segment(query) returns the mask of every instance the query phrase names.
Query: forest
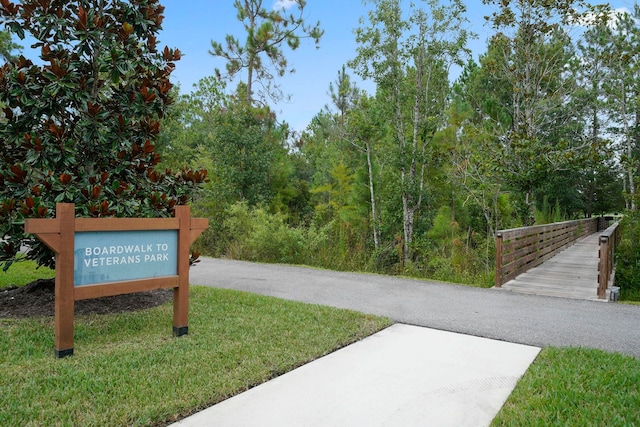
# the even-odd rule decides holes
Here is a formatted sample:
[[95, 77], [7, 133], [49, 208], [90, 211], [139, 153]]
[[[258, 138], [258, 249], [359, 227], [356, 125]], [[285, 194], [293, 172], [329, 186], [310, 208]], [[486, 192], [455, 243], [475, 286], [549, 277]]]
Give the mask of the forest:
[[[191, 203], [194, 215], [210, 218], [210, 227], [197, 243], [197, 251], [210, 256], [419, 277], [483, 286], [493, 284], [495, 235], [498, 230], [607, 214], [625, 214], [629, 236], [640, 235], [636, 189], [639, 172], [640, 118], [640, 7], [627, 11], [585, 1], [481, 0], [495, 12], [485, 18], [492, 33], [481, 56], [473, 58], [468, 44], [477, 36], [471, 32], [464, 0], [364, 0], [368, 6], [353, 33], [357, 48], [326, 87], [332, 102], [317, 112], [303, 131], [293, 129], [274, 111], [287, 94], [279, 79], [288, 73], [287, 55], [304, 41], [320, 44], [325, 30], [305, 12], [306, 0], [295, 0], [293, 9], [267, 9], [262, 0], [233, 0], [245, 34], [211, 42], [210, 54], [224, 62], [226, 67], [189, 88], [174, 87], [169, 77], [181, 55], [179, 49], [157, 47], [165, 8], [156, 0], [129, 2], [87, 1], [86, 7], [43, 0], [15, 3], [0, 1], [0, 17], [7, 31], [0, 32], [0, 54], [6, 63], [0, 68], [0, 138], [5, 142], [0, 164], [0, 261], [5, 269], [17, 259], [21, 246], [32, 248], [25, 256], [49, 267], [55, 263], [50, 249], [22, 231], [25, 217], [52, 217], [57, 202], [73, 202], [84, 216], [170, 216], [176, 205]], [[13, 52], [27, 33], [36, 41], [40, 64]], [[631, 266], [640, 265], [640, 239], [629, 238], [621, 245]], [[640, 297], [640, 274], [622, 267], [619, 277], [634, 282]], [[371, 94], [358, 86], [357, 81], [373, 82]]]
[[[345, 64], [327, 88], [333, 103], [317, 113], [304, 132], [294, 132], [267, 107], [268, 89], [259, 93], [251, 88], [251, 79], [229, 88], [225, 76], [242, 70], [237, 66], [200, 81], [190, 93], [179, 95], [171, 108], [157, 143], [164, 167], [176, 168], [184, 164], [209, 170], [209, 180], [192, 204], [199, 214], [211, 219], [210, 229], [198, 245], [205, 254], [255, 261], [301, 264], [336, 269], [404, 275], [489, 286], [492, 282], [494, 263], [494, 234], [496, 230], [636, 210], [640, 108], [640, 82], [636, 75], [640, 59], [640, 11], [613, 14], [607, 5], [589, 5], [579, 2], [504, 2], [483, 0], [497, 7], [490, 21], [495, 32], [478, 61], [470, 59], [464, 2], [421, 1], [404, 9], [399, 1], [375, 0], [374, 7], [354, 31], [358, 47], [352, 60]], [[375, 94], [357, 88], [354, 76], [375, 82]], [[232, 57], [219, 43], [213, 55]], [[453, 66], [462, 67], [459, 77], [452, 81], [450, 74]], [[247, 32], [261, 23], [247, 19]], [[262, 16], [262, 25], [274, 17]], [[261, 72], [247, 73], [257, 80]]]

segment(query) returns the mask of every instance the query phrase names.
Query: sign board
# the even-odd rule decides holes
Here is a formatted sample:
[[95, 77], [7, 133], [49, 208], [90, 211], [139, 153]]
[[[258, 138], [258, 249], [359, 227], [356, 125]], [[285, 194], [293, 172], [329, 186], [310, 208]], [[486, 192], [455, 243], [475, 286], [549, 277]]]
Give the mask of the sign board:
[[67, 203], [57, 203], [55, 219], [26, 219], [25, 232], [35, 235], [56, 253], [55, 303], [54, 308], [55, 332], [55, 353], [58, 358], [73, 355], [74, 301], [79, 300], [131, 293], [171, 287], [174, 291], [173, 331], [176, 336], [188, 334], [188, 306], [190, 245], [208, 226], [207, 218], [191, 218], [189, 206], [176, 206], [174, 218], [75, 218], [75, 205]]
[[75, 233], [74, 248], [74, 286], [79, 286], [166, 276], [172, 276], [177, 274], [177, 257], [178, 235], [177, 230], [141, 230], [135, 231], [81, 232]]

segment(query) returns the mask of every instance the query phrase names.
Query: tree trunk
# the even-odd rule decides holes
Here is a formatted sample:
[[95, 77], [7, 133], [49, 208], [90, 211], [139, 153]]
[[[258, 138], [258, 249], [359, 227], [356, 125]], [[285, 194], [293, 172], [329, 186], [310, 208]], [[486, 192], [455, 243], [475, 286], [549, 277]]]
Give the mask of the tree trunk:
[[[255, 54], [250, 54], [249, 58], [249, 62], [247, 67], [248, 75], [247, 73], [246, 101], [248, 105], [252, 105], [253, 101], [252, 92], [252, 88], [253, 74], [255, 66]], [[258, 4], [255, 12], [251, 9], [249, 4], [245, 0], [245, 12], [249, 17], [249, 25], [251, 30], [251, 34], [255, 33], [256, 27], [256, 12], [261, 8], [261, 3]]]
[[531, 226], [535, 224], [535, 204], [533, 200], [533, 191], [530, 189], [528, 189], [525, 194], [525, 203], [527, 207], [528, 212], [527, 225]]
[[415, 211], [409, 207], [409, 198], [407, 193], [403, 193], [402, 199], [403, 205], [403, 229], [404, 233], [403, 250], [403, 262], [406, 267], [411, 259], [411, 253], [410, 251], [413, 237], [414, 229], [414, 223]]
[[630, 208], [633, 212], [637, 209], [635, 197], [635, 184], [633, 162], [633, 140], [630, 128], [628, 117], [629, 110], [627, 100], [627, 89], [625, 81], [623, 79], [622, 86], [622, 100], [621, 104], [625, 139], [625, 148], [627, 159], [626, 165], [625, 166], [630, 197]]
[[372, 217], [372, 224], [374, 244], [375, 250], [379, 249], [380, 243], [379, 231], [377, 224], [378, 223], [377, 216], [376, 203], [374, 186], [373, 173], [372, 161], [371, 156], [371, 144], [366, 141], [365, 145], [367, 160], [369, 179], [369, 185], [371, 205]]

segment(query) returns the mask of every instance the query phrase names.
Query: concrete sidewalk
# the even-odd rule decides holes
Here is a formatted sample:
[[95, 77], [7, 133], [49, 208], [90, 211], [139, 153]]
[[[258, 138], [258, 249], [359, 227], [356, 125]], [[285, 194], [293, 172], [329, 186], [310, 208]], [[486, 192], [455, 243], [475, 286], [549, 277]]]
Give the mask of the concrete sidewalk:
[[274, 426], [282, 427], [347, 426], [488, 426], [538, 353], [540, 348], [414, 326], [395, 324], [387, 329], [220, 403], [174, 424], [173, 427], [194, 427], [215, 426], [219, 427]]

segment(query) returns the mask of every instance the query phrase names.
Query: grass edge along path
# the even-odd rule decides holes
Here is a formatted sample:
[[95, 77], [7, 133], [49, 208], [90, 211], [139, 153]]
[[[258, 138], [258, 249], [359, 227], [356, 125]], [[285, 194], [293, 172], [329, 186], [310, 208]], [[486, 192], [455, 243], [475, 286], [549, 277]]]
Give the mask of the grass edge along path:
[[392, 323], [387, 319], [345, 310], [288, 301], [241, 292], [201, 287], [191, 287], [189, 335], [178, 338], [171, 337], [172, 304], [137, 312], [112, 315], [76, 316], [74, 357], [58, 360], [53, 357], [53, 318], [15, 319], [0, 319], [0, 425], [82, 425], [105, 426], [119, 425], [138, 426], [163, 425], [198, 411], [381, 330]]
[[629, 356], [592, 349], [582, 348], [557, 348], [549, 347], [543, 349], [521, 379], [493, 421], [492, 426], [640, 426], [640, 359]]

